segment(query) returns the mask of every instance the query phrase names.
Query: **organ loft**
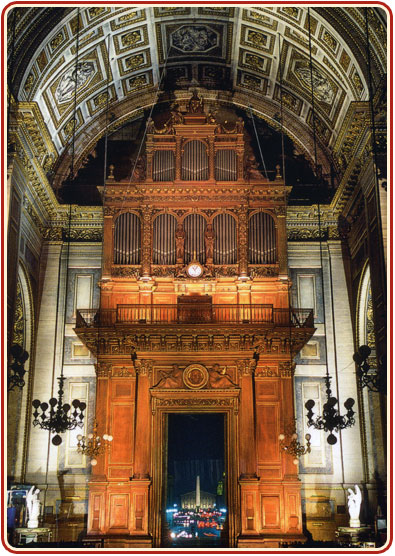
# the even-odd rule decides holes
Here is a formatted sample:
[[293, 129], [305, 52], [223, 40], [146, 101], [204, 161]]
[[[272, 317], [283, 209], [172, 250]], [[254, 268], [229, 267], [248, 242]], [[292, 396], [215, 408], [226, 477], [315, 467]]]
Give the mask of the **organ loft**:
[[196, 93], [181, 107], [174, 104], [169, 121], [159, 124], [152, 118], [148, 120], [144, 147], [133, 165], [129, 179], [117, 180], [115, 167], [111, 166], [102, 194], [104, 209], [103, 261], [99, 310], [78, 310], [75, 332], [97, 358], [96, 418], [100, 435], [109, 430], [113, 436], [111, 449], [99, 458], [89, 481], [88, 536], [104, 538], [105, 546], [134, 547], [159, 547], [163, 537], [166, 475], [166, 423], [170, 413], [206, 414], [217, 413], [224, 415], [225, 439], [225, 487], [228, 512], [226, 527], [228, 547], [250, 548], [279, 546], [281, 542], [302, 541], [301, 485], [293, 458], [281, 449], [279, 435], [294, 420], [293, 359], [314, 332], [312, 308], [297, 309], [290, 306], [290, 281], [287, 265], [286, 210], [288, 188], [284, 184], [279, 165], [274, 175], [265, 176], [260, 172], [241, 118], [220, 125]]

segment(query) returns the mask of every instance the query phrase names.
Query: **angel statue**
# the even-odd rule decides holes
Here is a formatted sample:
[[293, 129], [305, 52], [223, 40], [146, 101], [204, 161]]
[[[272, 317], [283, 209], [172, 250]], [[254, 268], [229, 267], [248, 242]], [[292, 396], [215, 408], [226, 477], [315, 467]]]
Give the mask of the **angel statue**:
[[348, 507], [350, 518], [350, 524], [349, 522], [350, 527], [354, 528], [360, 527], [360, 522], [359, 518], [362, 499], [362, 494], [360, 489], [358, 485], [355, 485], [355, 492], [350, 488], [348, 488]]
[[27, 527], [30, 528], [37, 528], [39, 523], [38, 520], [40, 513], [40, 508], [41, 504], [38, 497], [40, 492], [41, 491], [37, 488], [33, 486], [29, 491], [26, 496], [26, 504], [28, 516], [28, 520]]

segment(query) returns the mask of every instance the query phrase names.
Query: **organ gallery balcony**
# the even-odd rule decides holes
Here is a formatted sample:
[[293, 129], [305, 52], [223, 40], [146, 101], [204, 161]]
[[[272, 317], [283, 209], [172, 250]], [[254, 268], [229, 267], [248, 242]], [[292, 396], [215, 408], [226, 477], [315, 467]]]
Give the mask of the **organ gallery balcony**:
[[284, 353], [290, 350], [295, 354], [314, 333], [314, 324], [313, 311], [309, 309], [277, 308], [267, 304], [239, 304], [180, 303], [178, 304], [135, 304], [119, 305], [113, 309], [78, 309], [75, 332], [93, 353], [97, 353], [97, 345], [102, 345], [100, 352], [122, 353], [127, 351], [126, 343], [144, 351], [197, 351], [204, 350], [209, 351], [227, 349], [233, 345], [234, 350], [250, 350], [263, 343], [272, 345], [276, 344], [278, 350]]

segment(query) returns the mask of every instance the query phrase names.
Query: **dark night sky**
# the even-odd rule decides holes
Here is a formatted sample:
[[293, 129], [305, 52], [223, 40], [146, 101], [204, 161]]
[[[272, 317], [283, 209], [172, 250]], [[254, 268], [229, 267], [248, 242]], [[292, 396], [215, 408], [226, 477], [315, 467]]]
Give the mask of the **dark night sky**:
[[224, 469], [224, 414], [169, 414], [168, 427], [168, 475], [174, 478], [173, 494], [176, 499], [181, 494], [195, 490], [196, 474], [200, 474], [200, 484], [202, 490], [215, 494], [217, 485], [222, 476]]

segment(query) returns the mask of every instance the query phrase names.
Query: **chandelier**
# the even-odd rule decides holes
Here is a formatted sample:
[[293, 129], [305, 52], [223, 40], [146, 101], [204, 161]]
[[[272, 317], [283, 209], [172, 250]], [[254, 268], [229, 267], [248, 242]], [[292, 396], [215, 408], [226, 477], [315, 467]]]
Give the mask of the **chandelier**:
[[386, 367], [384, 359], [377, 363], [377, 368], [371, 368], [369, 361], [369, 357], [372, 351], [370, 347], [366, 345], [361, 345], [353, 355], [353, 359], [357, 366], [357, 375], [361, 388], [365, 387], [374, 392], [386, 392]]
[[[63, 398], [64, 392], [63, 387], [64, 379], [63, 375], [57, 378], [59, 382], [58, 398], [51, 398], [48, 403], [41, 401], [37, 399], [32, 402], [34, 408], [33, 417], [33, 425], [49, 431], [58, 433], [52, 439], [52, 443], [56, 446], [61, 445], [62, 439], [59, 434], [69, 430], [75, 429], [77, 426], [82, 427], [86, 405], [85, 402], [81, 402], [77, 399], [74, 399], [71, 404], [63, 403]], [[69, 413], [73, 406], [74, 409], [69, 416]], [[49, 409], [49, 413], [45, 412]], [[40, 408], [41, 414], [39, 412]]]
[[298, 440], [298, 436], [296, 430], [296, 421], [294, 418], [293, 422], [288, 424], [285, 428], [284, 433], [279, 434], [280, 446], [281, 448], [290, 455], [295, 457], [294, 458], [293, 462], [296, 466], [298, 463], [298, 458], [301, 456], [311, 452], [311, 436], [308, 432], [305, 436], [306, 442], [306, 446], [302, 445]]
[[24, 376], [27, 371], [25, 370], [24, 365], [29, 357], [29, 355], [27, 351], [23, 349], [23, 347], [18, 344], [13, 344], [10, 349], [10, 353], [13, 358], [13, 363], [9, 366], [8, 383], [8, 391], [12, 391], [16, 387], [20, 389], [24, 387], [25, 383]]
[[113, 439], [112, 435], [105, 434], [104, 433], [102, 437], [97, 434], [97, 423], [95, 419], [93, 427], [93, 432], [88, 434], [87, 436], [79, 435], [77, 437], [78, 442], [77, 445], [77, 452], [87, 456], [91, 458], [91, 465], [94, 466], [97, 464], [97, 456], [101, 455], [107, 450], [108, 450]]
[[[310, 399], [305, 403], [305, 407], [308, 411], [307, 416], [307, 422], [308, 426], [319, 430], [323, 430], [330, 433], [327, 438], [328, 444], [333, 445], [337, 443], [337, 437], [332, 433], [353, 426], [355, 423], [353, 407], [355, 403], [354, 398], [349, 398], [343, 403], [348, 412], [344, 415], [340, 415], [339, 403], [338, 399], [332, 395], [331, 382], [332, 377], [329, 374], [328, 365], [326, 321], [325, 300], [325, 294], [323, 274], [322, 233], [321, 235], [321, 215], [320, 204], [318, 201], [318, 214], [319, 244], [321, 275], [321, 283], [323, 299], [324, 327], [325, 356], [326, 360], [326, 374], [325, 378], [326, 392], [326, 401], [323, 406], [323, 410], [322, 415], [314, 416], [313, 408], [315, 405], [315, 401]], [[311, 37], [310, 14], [310, 8], [308, 8], [309, 59], [311, 93], [312, 119], [315, 162], [315, 174], [318, 176], [317, 153], [316, 124], [313, 71]], [[332, 279], [330, 275], [331, 293], [331, 305], [333, 329], [333, 333], [335, 336]], [[335, 355], [334, 359], [336, 364], [336, 340], [334, 337]]]
[[327, 442], [331, 445], [337, 444], [337, 439], [333, 432], [334, 431], [338, 432], [340, 430], [353, 426], [355, 423], [354, 412], [352, 408], [356, 402], [353, 398], [349, 398], [343, 403], [348, 412], [342, 416], [336, 407], [339, 403], [336, 397], [332, 396], [332, 393], [330, 385], [331, 378], [327, 372], [326, 379], [325, 377], [327, 401], [323, 406], [323, 411], [322, 416], [318, 416], [314, 418], [314, 414], [312, 410], [315, 404], [314, 400], [310, 399], [305, 403], [305, 407], [308, 411], [307, 416], [307, 425], [330, 433], [327, 438]]
[[[63, 346], [61, 352], [60, 375], [57, 379], [59, 383], [58, 398], [52, 397], [48, 402], [42, 402], [37, 399], [32, 402], [34, 408], [33, 417], [33, 425], [57, 434], [52, 438], [52, 442], [55, 446], [59, 446], [63, 442], [60, 434], [65, 432], [82, 426], [84, 417], [84, 411], [86, 407], [86, 403], [74, 398], [71, 404], [63, 403], [65, 378], [63, 373], [65, 349], [64, 341], [66, 334], [66, 317], [64, 322]], [[66, 240], [67, 249], [66, 252], [66, 267], [64, 305], [64, 315], [66, 316], [67, 310], [68, 291], [71, 230], [72, 204], [69, 204], [68, 219], [68, 228]], [[76, 120], [77, 80], [76, 79], [74, 90], [73, 127], [71, 149], [71, 162], [69, 176], [71, 180], [74, 176], [75, 138]], [[79, 51], [79, 36], [80, 8], [78, 8], [77, 20], [76, 47], [75, 73], [77, 75]], [[60, 281], [59, 279], [57, 293], [57, 309], [59, 305], [60, 295]], [[55, 365], [55, 354], [54, 356], [54, 367]]]

